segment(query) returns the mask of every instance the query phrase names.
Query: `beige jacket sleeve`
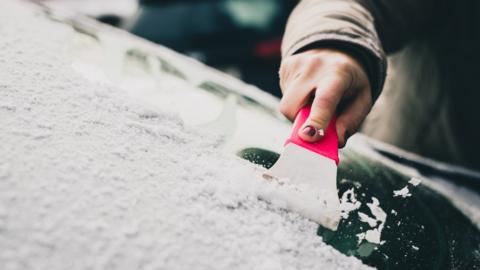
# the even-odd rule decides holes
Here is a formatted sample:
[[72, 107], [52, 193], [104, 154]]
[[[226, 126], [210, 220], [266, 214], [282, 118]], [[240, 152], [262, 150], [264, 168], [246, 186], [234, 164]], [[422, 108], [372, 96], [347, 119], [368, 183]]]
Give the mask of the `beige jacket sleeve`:
[[333, 47], [338, 49], [345, 50], [357, 57], [365, 66], [369, 75], [372, 87], [372, 93], [374, 100], [378, 96], [383, 86], [386, 75], [386, 58], [375, 29], [374, 20], [370, 12], [364, 7], [355, 1], [337, 0], [302, 0], [295, 9], [292, 14], [287, 25], [282, 45], [282, 56], [283, 58], [308, 49], [312, 47]]
[[282, 53], [284, 57], [312, 48], [326, 47], [344, 50], [351, 54], [362, 62], [369, 76], [372, 88], [372, 93], [374, 100], [379, 95], [385, 81], [387, 65], [384, 50], [388, 53], [397, 51], [413, 40], [433, 34], [448, 23], [447, 19], [452, 17], [452, 4], [447, 0], [302, 0], [293, 12], [288, 23], [282, 46]]

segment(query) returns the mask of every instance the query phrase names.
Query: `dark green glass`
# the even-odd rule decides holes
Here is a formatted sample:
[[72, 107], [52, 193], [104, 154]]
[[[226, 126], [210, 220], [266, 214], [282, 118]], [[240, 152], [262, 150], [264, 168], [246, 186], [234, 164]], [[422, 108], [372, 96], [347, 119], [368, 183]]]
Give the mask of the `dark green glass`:
[[[401, 189], [406, 186], [410, 178], [394, 170], [355, 151], [347, 150], [342, 153], [342, 160], [338, 172], [338, 185], [340, 194], [353, 187], [358, 199], [362, 204], [359, 211], [370, 214], [366, 203], [372, 202], [372, 197], [376, 197], [380, 202], [380, 206], [388, 214], [381, 240], [386, 242], [380, 246], [364, 241], [359, 244], [356, 235], [369, 229], [368, 224], [360, 222], [356, 211], [352, 212], [347, 219], [342, 220], [337, 231], [332, 231], [319, 226], [317, 233], [327, 243], [346, 255], [357, 257], [368, 265], [383, 269], [480, 269], [480, 232], [476, 226], [445, 197], [423, 185], [415, 186], [409, 185], [411, 197], [393, 197], [393, 191]], [[278, 154], [273, 152], [256, 148], [249, 148], [240, 152], [239, 156], [252, 162], [268, 168], [272, 166], [278, 158]], [[396, 215], [391, 212], [396, 211]]]

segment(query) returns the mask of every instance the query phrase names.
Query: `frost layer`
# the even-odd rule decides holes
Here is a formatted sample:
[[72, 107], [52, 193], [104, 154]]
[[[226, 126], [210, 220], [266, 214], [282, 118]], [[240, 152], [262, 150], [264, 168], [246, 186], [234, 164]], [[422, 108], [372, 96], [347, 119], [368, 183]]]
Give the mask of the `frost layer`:
[[215, 140], [184, 126], [176, 116], [148, 109], [112, 86], [88, 83], [72, 70], [70, 57], [64, 52], [74, 33], [71, 28], [44, 19], [43, 15], [26, 4], [9, 0], [1, 0], [0, 6], [0, 269], [350, 269], [367, 269], [358, 260], [346, 257], [324, 244], [316, 234], [316, 225], [300, 216], [277, 209], [257, 199], [253, 190], [266, 186], [253, 166], [217, 153]]

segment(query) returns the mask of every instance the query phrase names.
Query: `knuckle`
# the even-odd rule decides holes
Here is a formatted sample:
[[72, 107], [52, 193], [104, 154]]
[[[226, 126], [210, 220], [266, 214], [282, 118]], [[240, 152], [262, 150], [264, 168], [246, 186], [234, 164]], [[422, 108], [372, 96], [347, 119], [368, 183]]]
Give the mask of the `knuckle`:
[[325, 128], [327, 124], [328, 120], [328, 117], [324, 114], [315, 114], [317, 115], [312, 115], [309, 120], [312, 125], [318, 128]]
[[336, 69], [341, 70], [346, 70], [350, 69], [351, 65], [351, 64], [350, 60], [344, 57], [337, 57], [331, 62], [333, 62], [332, 64]]
[[353, 69], [354, 65], [354, 63], [350, 57], [342, 53], [339, 53], [330, 58], [328, 63], [329, 69], [333, 70], [340, 74], [350, 73]]
[[336, 74], [343, 78], [347, 77], [351, 77], [353, 73], [353, 68], [351, 64], [347, 61], [341, 60], [337, 60], [333, 66], [332, 69], [336, 71]]
[[324, 127], [328, 124], [329, 120], [329, 116], [327, 111], [323, 108], [319, 110], [317, 110], [317, 112], [310, 115], [310, 121], [318, 127]]
[[282, 60], [279, 71], [280, 75], [288, 73], [293, 69], [295, 69], [295, 63], [299, 60], [295, 57], [293, 55]]
[[305, 56], [307, 57], [303, 63], [304, 63], [302, 67], [304, 72], [311, 74], [313, 74], [320, 70], [324, 65], [324, 59], [323, 61], [322, 57], [314, 56]]
[[314, 105], [320, 109], [326, 109], [324, 108], [330, 109], [334, 109], [332, 108], [336, 107], [335, 101], [333, 97], [324, 93], [321, 94], [317, 93], [317, 96], [316, 94]]
[[318, 67], [323, 65], [324, 64], [324, 60], [323, 57], [319, 56], [310, 56], [308, 60], [309, 66], [312, 67]]
[[282, 88], [283, 89], [287, 85], [289, 81], [291, 81], [297, 77], [301, 72], [301, 68], [304, 66], [304, 62], [300, 57], [296, 56], [291, 56], [281, 61], [282, 62], [279, 70], [280, 84]]
[[344, 89], [346, 90], [350, 88], [354, 85], [355, 76], [353, 71], [352, 66], [346, 63], [341, 63], [343, 64], [336, 64], [329, 66], [329, 67], [325, 72], [325, 76], [332, 84], [339, 85]]

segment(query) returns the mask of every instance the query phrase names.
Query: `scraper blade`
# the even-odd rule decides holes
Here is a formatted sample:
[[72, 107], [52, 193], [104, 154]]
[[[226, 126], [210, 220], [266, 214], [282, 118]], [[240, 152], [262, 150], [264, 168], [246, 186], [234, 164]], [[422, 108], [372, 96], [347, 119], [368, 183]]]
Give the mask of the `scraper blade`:
[[310, 105], [301, 109], [294, 123], [292, 134], [285, 144], [285, 147], [280, 157], [273, 167], [265, 173], [266, 179], [281, 179], [291, 185], [298, 186], [298, 190], [302, 192], [305, 197], [305, 201], [292, 205], [287, 206], [290, 210], [295, 211], [331, 230], [336, 230], [341, 219], [340, 206], [340, 201], [338, 196], [336, 179], [337, 175], [338, 153], [338, 137], [336, 133], [335, 122], [335, 117], [331, 120], [323, 138], [319, 142], [311, 143], [303, 141], [298, 135], [298, 131], [307, 119], [310, 113]]

